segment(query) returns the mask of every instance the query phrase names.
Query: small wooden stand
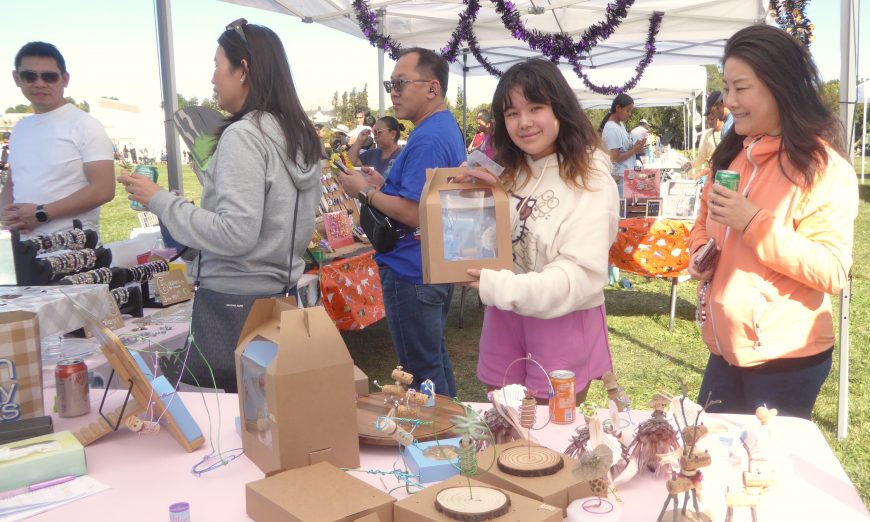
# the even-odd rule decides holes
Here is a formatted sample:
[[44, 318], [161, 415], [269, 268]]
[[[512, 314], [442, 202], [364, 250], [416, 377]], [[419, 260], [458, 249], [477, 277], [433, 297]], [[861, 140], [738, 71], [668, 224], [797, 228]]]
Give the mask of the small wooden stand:
[[453, 487], [444, 489], [437, 494], [435, 501], [435, 509], [453, 519], [465, 522], [480, 522], [497, 518], [507, 513], [510, 508], [510, 497], [500, 490], [494, 488], [482, 486], [472, 486], [468, 487]]
[[498, 466], [501, 471], [511, 475], [523, 477], [537, 477], [553, 475], [564, 467], [564, 462], [561, 455], [550, 449], [539, 446], [515, 446], [504, 450], [498, 457]]

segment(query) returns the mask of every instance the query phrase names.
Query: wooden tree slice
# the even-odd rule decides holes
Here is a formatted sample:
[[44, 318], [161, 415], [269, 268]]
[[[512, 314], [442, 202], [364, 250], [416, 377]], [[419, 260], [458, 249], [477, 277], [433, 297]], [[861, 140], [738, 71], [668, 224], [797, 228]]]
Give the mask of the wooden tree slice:
[[539, 446], [515, 446], [505, 449], [498, 457], [498, 466], [501, 471], [511, 475], [523, 477], [535, 477], [553, 475], [564, 467], [564, 462], [560, 454], [547, 448]]
[[[425, 424], [415, 427], [409, 423], [398, 422], [403, 429], [413, 432], [414, 439], [420, 442], [453, 437], [452, 430], [454, 426], [450, 419], [456, 415], [465, 415], [465, 411], [462, 405], [454, 402], [451, 398], [436, 394], [436, 408], [420, 407], [419, 419], [425, 421], [434, 421], [434, 424]], [[384, 403], [385, 396], [381, 391], [357, 399], [357, 425], [360, 442], [364, 444], [394, 446], [397, 442], [389, 436], [377, 430], [374, 424], [378, 417], [387, 415], [389, 408]]]
[[435, 508], [450, 518], [464, 522], [481, 522], [499, 517], [507, 513], [510, 507], [510, 497], [500, 490], [494, 488], [481, 486], [473, 486], [469, 487], [452, 487], [444, 489], [437, 494], [435, 501]]

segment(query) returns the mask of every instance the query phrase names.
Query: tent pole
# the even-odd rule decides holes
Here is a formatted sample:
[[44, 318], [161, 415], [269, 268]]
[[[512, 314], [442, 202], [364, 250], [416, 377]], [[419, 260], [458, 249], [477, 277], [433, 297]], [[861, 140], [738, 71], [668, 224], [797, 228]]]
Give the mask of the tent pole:
[[867, 121], [867, 93], [868, 83], [866, 80], [863, 85], [863, 92], [864, 96], [862, 124], [861, 153], [861, 184], [864, 184], [866, 149]]
[[468, 51], [466, 48], [463, 52], [463, 88], [462, 86], [463, 94], [462, 117], [463, 141], [467, 140], [467, 73], [468, 69], [467, 64], [467, 57]]
[[[854, 102], [856, 98], [855, 72], [855, 37], [852, 17], [855, 6], [854, 0], [840, 0], [840, 46], [841, 58], [840, 81], [840, 119], [846, 134], [844, 144], [851, 160], [853, 138]], [[840, 441], [848, 436], [848, 408], [849, 396], [848, 392], [849, 354], [849, 311], [851, 278], [840, 294], [839, 345], [839, 371], [837, 437]]]
[[164, 114], [165, 141], [167, 156], [168, 186], [170, 190], [176, 190], [183, 195], [182, 169], [178, 136], [174, 123], [174, 115], [178, 108], [175, 82], [173, 42], [172, 33], [170, 0], [155, 0], [157, 29], [158, 33], [158, 51]]
[[[378, 47], [378, 77], [379, 79], [377, 87], [379, 104], [379, 117], [385, 117], [385, 91], [383, 87], [385, 68], [385, 53], [383, 47]], [[377, 10], [377, 16], [378, 30], [379, 34], [383, 34], [385, 27], [385, 9], [382, 8]]]

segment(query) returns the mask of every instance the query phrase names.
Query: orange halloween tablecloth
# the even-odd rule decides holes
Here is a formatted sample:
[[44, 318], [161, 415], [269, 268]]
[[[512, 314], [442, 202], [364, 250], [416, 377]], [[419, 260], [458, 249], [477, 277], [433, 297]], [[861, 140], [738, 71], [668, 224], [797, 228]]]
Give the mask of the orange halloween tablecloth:
[[381, 283], [376, 265], [373, 259], [374, 251], [371, 250], [353, 257], [336, 260], [322, 266], [319, 273], [322, 303], [329, 315], [340, 330], [361, 330], [385, 317]]
[[617, 238], [610, 250], [610, 262], [621, 270], [649, 277], [674, 277], [686, 275], [689, 261], [688, 244], [688, 236], [693, 223], [688, 221], [656, 218], [633, 218], [620, 220]]

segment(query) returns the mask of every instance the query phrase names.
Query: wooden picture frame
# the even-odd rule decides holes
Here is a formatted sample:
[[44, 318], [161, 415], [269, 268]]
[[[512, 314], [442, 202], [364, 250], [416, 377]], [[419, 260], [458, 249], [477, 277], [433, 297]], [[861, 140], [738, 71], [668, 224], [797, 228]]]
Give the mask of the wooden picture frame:
[[113, 332], [104, 326], [100, 320], [69, 295], [65, 294], [72, 303], [75, 311], [84, 322], [85, 326], [100, 343], [102, 352], [125, 387], [129, 387], [132, 404], [127, 400], [123, 414], [118, 410], [101, 416], [97, 421], [82, 429], [76, 436], [86, 446], [112, 431], [116, 431], [125, 418], [142, 411], [148, 410], [165, 425], [172, 435], [184, 448], [187, 452], [192, 452], [204, 444], [204, 438], [200, 429], [180, 398], [176, 396], [177, 390], [164, 376], [155, 377], [139, 354], [128, 349]]
[[646, 208], [645, 217], [649, 218], [652, 217], [661, 217], [662, 198], [653, 198], [646, 201]]

